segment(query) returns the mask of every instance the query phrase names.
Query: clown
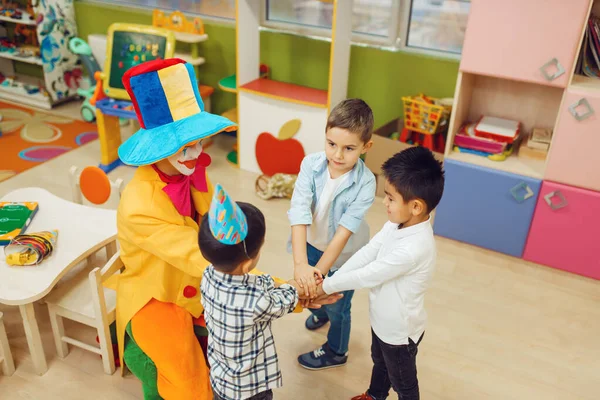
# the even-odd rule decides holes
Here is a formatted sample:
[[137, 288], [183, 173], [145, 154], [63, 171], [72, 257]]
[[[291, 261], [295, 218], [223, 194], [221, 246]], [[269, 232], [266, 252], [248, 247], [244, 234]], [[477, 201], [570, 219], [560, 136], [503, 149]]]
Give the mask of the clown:
[[[199, 289], [202, 275], [208, 263], [202, 256], [198, 246], [199, 223], [210, 207], [213, 189], [205, 171], [211, 159], [202, 149], [202, 140], [219, 133], [237, 129], [228, 119], [205, 112], [192, 66], [179, 59], [150, 61], [132, 68], [124, 74], [123, 83], [132, 100], [141, 128], [119, 147], [119, 157], [126, 164], [138, 167], [134, 176], [123, 192], [117, 214], [118, 241], [125, 270], [107, 285], [117, 290], [117, 334], [120, 360], [142, 381], [145, 399], [212, 399], [208, 366], [200, 343], [207, 333], [203, 320]], [[320, 300], [321, 304], [337, 299]]]

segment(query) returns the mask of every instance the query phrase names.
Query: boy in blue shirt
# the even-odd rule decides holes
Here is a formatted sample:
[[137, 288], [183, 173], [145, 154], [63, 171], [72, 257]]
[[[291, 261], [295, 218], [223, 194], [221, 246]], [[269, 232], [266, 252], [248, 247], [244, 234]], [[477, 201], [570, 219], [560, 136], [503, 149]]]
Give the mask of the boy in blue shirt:
[[[302, 294], [315, 298], [317, 286], [325, 276], [330, 276], [370, 239], [369, 228], [363, 218], [374, 201], [376, 184], [374, 176], [359, 157], [366, 153], [372, 145], [373, 115], [369, 106], [361, 99], [347, 99], [338, 104], [331, 112], [327, 121], [325, 151], [305, 156], [296, 182], [288, 216], [292, 227], [291, 247], [294, 263], [294, 276]], [[318, 349], [299, 356], [298, 361], [306, 369], [317, 370], [340, 366], [346, 364], [351, 324], [350, 308], [353, 291], [346, 291], [342, 300], [312, 311], [305, 324], [307, 329], [315, 330], [330, 322], [327, 342]]]

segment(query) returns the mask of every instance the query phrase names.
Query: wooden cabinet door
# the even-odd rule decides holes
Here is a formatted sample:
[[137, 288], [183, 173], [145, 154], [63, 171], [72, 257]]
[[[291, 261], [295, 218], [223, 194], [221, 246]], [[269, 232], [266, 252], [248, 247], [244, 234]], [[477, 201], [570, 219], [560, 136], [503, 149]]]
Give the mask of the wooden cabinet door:
[[[579, 49], [579, 44], [588, 13], [591, 0], [472, 0], [462, 53], [461, 70], [469, 72], [562, 87], [566, 86]], [[540, 70], [545, 65], [546, 76]]]
[[542, 185], [524, 255], [524, 259], [541, 264], [597, 279], [600, 279], [600, 193], [596, 192], [545, 181]]
[[518, 257], [522, 255], [541, 183], [540, 180], [451, 160], [445, 160], [446, 180], [444, 194], [436, 212], [434, 224], [434, 232], [439, 235]]
[[577, 88], [569, 88], [564, 99], [556, 128], [553, 135], [553, 140], [548, 159], [544, 179], [593, 190], [600, 191], [600, 161], [598, 154], [600, 147], [600, 92], [589, 91]]

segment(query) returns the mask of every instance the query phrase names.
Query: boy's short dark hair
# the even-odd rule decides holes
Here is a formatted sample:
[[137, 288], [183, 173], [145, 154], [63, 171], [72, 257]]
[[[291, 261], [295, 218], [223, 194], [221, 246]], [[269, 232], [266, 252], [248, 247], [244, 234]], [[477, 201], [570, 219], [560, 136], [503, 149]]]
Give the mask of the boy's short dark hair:
[[262, 212], [258, 208], [251, 204], [242, 202], [236, 202], [244, 213], [247, 219], [248, 229], [248, 233], [245, 240], [246, 252], [244, 248], [244, 243], [239, 243], [235, 245], [227, 245], [220, 242], [213, 236], [209, 224], [207, 213], [202, 220], [198, 237], [199, 245], [201, 252], [205, 259], [211, 263], [216, 269], [224, 273], [228, 273], [234, 270], [249, 257], [253, 259], [258, 255], [263, 245], [265, 236], [266, 228], [265, 218]]
[[370, 142], [374, 124], [373, 112], [367, 103], [360, 99], [346, 99], [334, 107], [329, 116], [327, 121], [326, 130], [333, 128], [338, 128], [345, 129], [353, 133], [360, 135], [361, 140], [365, 143]]
[[405, 202], [416, 199], [420, 199], [424, 201], [427, 207], [427, 212], [432, 212], [439, 203], [443, 194], [444, 184], [444, 172], [442, 167], [442, 163], [436, 160], [432, 152], [424, 147], [417, 146], [406, 149], [394, 155], [383, 164], [382, 168], [384, 176], [388, 181], [403, 198]]

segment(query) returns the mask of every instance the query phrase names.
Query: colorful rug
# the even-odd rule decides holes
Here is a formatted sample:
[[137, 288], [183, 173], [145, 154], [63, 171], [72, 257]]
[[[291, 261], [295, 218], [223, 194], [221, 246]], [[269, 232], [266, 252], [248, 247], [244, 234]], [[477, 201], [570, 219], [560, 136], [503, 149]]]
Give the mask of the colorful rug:
[[96, 139], [98, 138], [96, 125], [78, 120], [74, 120], [66, 117], [30, 109], [26, 107], [0, 102], [0, 182]]

